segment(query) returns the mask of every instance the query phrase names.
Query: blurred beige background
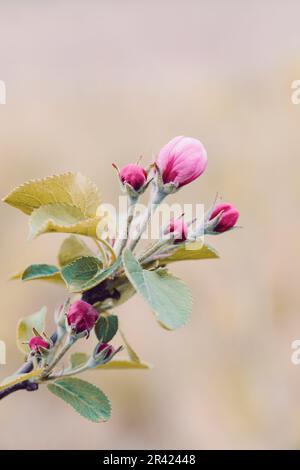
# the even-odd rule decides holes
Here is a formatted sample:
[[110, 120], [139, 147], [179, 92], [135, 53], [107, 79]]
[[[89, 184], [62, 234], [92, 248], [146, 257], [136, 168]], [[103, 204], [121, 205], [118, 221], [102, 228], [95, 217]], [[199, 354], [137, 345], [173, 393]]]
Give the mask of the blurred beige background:
[[[142, 358], [155, 365], [151, 371], [107, 372], [85, 375], [109, 395], [113, 404], [113, 418], [106, 424], [96, 426], [83, 419], [45, 389], [37, 393], [19, 392], [0, 403], [0, 448], [5, 449], [39, 448], [133, 449], [142, 448], [207, 449], [226, 448], [300, 448], [300, 368], [291, 364], [291, 341], [300, 338], [299, 261], [300, 239], [299, 235], [300, 107], [291, 103], [291, 82], [300, 78], [299, 54], [300, 50], [300, 3], [295, 0], [254, 0], [250, 2], [236, 0], [160, 1], [3, 1], [0, 6], [0, 78], [7, 84], [7, 104], [0, 107], [1, 196], [28, 179], [76, 169], [94, 179], [100, 186], [104, 201], [116, 203], [119, 187], [110, 163], [125, 164], [143, 154], [145, 163], [167, 141], [180, 133], [198, 138], [206, 145], [209, 157], [208, 169], [200, 179], [174, 196], [173, 201], [211, 203], [216, 191], [239, 208], [244, 229], [209, 240], [221, 253], [221, 260], [178, 264], [172, 268], [191, 288], [195, 299], [192, 318], [186, 328], [172, 333], [160, 329], [144, 302], [136, 297], [118, 311], [124, 331]], [[1, 208], [0, 319], [0, 339], [6, 340], [8, 365], [0, 367], [0, 378], [10, 374], [22, 360], [14, 341], [16, 324], [19, 317], [34, 312], [46, 303], [50, 311], [66, 297], [63, 289], [42, 283], [9, 283], [7, 279], [10, 274], [32, 262], [53, 262], [62, 236], [45, 234], [34, 242], [27, 242], [27, 217], [3, 204]]]

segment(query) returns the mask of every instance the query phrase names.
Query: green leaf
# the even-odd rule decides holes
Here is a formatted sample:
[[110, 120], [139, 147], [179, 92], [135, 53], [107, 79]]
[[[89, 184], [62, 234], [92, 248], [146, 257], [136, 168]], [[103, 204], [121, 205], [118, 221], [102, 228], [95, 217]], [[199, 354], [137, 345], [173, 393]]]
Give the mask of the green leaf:
[[108, 343], [114, 337], [118, 330], [118, 317], [115, 315], [107, 315], [101, 314], [95, 326], [95, 333], [96, 335], [98, 340], [104, 343]]
[[36, 264], [28, 267], [23, 271], [17, 273], [10, 277], [10, 280], [15, 280], [20, 279], [25, 281], [38, 280], [42, 280], [55, 283], [57, 284], [61, 284], [65, 285], [65, 283], [61, 276], [60, 272], [56, 266], [45, 264]]
[[88, 355], [86, 353], [76, 352], [77, 353], [73, 353], [70, 358], [71, 366], [73, 369], [81, 366], [86, 363], [88, 359]]
[[67, 204], [76, 207], [81, 210], [82, 214], [87, 218], [95, 217], [97, 209], [101, 202], [100, 194], [96, 185], [85, 176], [79, 173], [68, 173], [55, 175], [41, 179], [29, 181], [16, 188], [5, 197], [3, 201], [17, 208], [29, 215], [35, 210], [45, 205], [54, 204]]
[[28, 354], [28, 346], [21, 343], [25, 341], [29, 341], [33, 334], [32, 328], [35, 328], [38, 332], [42, 333], [45, 329], [45, 321], [47, 310], [45, 306], [38, 312], [28, 316], [21, 319], [20, 320], [17, 326], [17, 345], [21, 352]]
[[76, 378], [65, 378], [54, 381], [55, 382], [48, 385], [48, 390], [69, 404], [82, 416], [93, 422], [106, 421], [111, 417], [111, 406], [110, 402], [104, 393], [95, 386], [83, 380]]
[[175, 329], [185, 325], [191, 312], [192, 304], [192, 300], [190, 292], [183, 282], [172, 275], [164, 269], [159, 269], [156, 271], [148, 271], [143, 269], [129, 250], [125, 250], [123, 254], [123, 261], [126, 274], [129, 279], [137, 291], [146, 301], [154, 312], [159, 322], [167, 329]]
[[123, 332], [120, 329], [120, 334], [124, 343], [125, 346], [130, 359], [133, 363], [139, 363], [141, 362], [139, 357], [129, 343]]
[[62, 244], [59, 251], [58, 256], [58, 262], [61, 268], [71, 263], [75, 260], [82, 257], [90, 256], [94, 256], [94, 254], [90, 248], [78, 237], [74, 235], [71, 235], [65, 239]]
[[141, 369], [150, 369], [151, 365], [148, 364], [143, 362], [138, 362], [127, 360], [123, 359], [125, 360], [114, 360], [102, 365], [97, 366], [96, 369], [103, 370], [118, 370]]
[[29, 238], [32, 239], [44, 233], [53, 232], [72, 233], [95, 237], [96, 235], [96, 228], [100, 218], [94, 217], [86, 217], [80, 208], [63, 203], [58, 203], [56, 204], [51, 204], [42, 206], [32, 212], [29, 223], [30, 229], [29, 234]]
[[98, 277], [97, 276], [103, 272], [103, 266], [101, 262], [98, 258], [89, 256], [90, 257], [82, 257], [77, 259], [71, 263], [65, 266], [62, 270], [62, 275], [69, 288], [73, 292], [80, 292], [88, 289], [91, 284], [93, 284], [93, 280]]
[[44, 264], [33, 264], [26, 268], [22, 275], [22, 280], [43, 279], [50, 277], [52, 277], [58, 274], [60, 275], [59, 270], [56, 266], [52, 265]]
[[97, 285], [116, 272], [121, 263], [121, 259], [120, 258], [112, 265], [107, 269], [103, 271], [101, 262], [98, 258], [92, 257], [82, 257], [69, 264], [62, 269], [62, 275], [71, 292], [83, 292]]
[[167, 257], [160, 260], [161, 265], [167, 264], [172, 262], [188, 260], [213, 259], [220, 258], [216, 250], [208, 245], [204, 244], [200, 242], [191, 242], [193, 243], [188, 243], [180, 247], [175, 251]]

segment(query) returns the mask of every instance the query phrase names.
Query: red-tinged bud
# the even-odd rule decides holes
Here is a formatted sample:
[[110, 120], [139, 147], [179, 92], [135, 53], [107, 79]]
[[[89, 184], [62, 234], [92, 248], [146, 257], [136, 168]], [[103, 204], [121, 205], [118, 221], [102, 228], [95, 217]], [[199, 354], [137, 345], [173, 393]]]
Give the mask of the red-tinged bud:
[[222, 212], [221, 218], [217, 224], [214, 228], [214, 231], [221, 233], [226, 231], [234, 227], [239, 217], [239, 213], [237, 209], [233, 205], [229, 203], [221, 203], [216, 206], [211, 214], [210, 219], [211, 220], [218, 216]]
[[124, 184], [126, 183], [132, 187], [135, 191], [139, 191], [145, 184], [147, 180], [147, 173], [145, 169], [140, 166], [136, 164], [129, 164], [120, 170], [120, 178], [122, 183]]
[[67, 314], [67, 320], [68, 324], [71, 328], [76, 334], [81, 333], [85, 331], [89, 332], [95, 325], [98, 319], [99, 315], [98, 311], [94, 307], [88, 303], [82, 300], [78, 300], [71, 305]]
[[165, 231], [166, 234], [170, 233], [174, 233], [174, 243], [183, 242], [187, 239], [188, 229], [187, 225], [182, 218], [179, 219], [174, 219], [170, 221], [169, 225]]
[[96, 349], [96, 353], [97, 355], [101, 353], [102, 351], [106, 350], [104, 355], [103, 360], [106, 361], [114, 354], [115, 350], [113, 346], [107, 343], [99, 343], [98, 347]]
[[203, 173], [207, 165], [207, 154], [205, 148], [199, 140], [190, 137], [178, 136], [173, 139], [161, 149], [156, 160], [156, 163], [159, 169], [164, 184], [173, 183], [179, 188], [193, 181]]
[[32, 351], [39, 352], [39, 348], [41, 347], [45, 349], [49, 349], [50, 345], [47, 341], [38, 336], [33, 336], [29, 341], [28, 346], [29, 344], [29, 347]]

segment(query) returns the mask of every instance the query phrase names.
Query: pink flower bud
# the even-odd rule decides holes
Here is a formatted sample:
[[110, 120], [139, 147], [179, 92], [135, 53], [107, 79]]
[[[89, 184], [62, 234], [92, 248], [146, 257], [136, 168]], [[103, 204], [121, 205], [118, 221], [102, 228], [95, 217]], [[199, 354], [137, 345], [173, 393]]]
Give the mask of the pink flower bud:
[[115, 352], [115, 350], [113, 346], [108, 344], [109, 343], [100, 343], [97, 348], [96, 350], [96, 354], [100, 354], [105, 348], [106, 350], [105, 355], [103, 359], [106, 360]]
[[189, 137], [179, 136], [174, 138], [161, 149], [156, 161], [158, 167], [161, 173], [164, 184], [171, 183], [177, 184], [179, 188], [191, 182], [200, 176], [206, 168], [207, 164], [207, 154], [204, 147], [200, 141]]
[[126, 183], [130, 185], [135, 191], [137, 191], [142, 187], [143, 187], [146, 182], [147, 178], [147, 173], [144, 168], [136, 164], [127, 164], [120, 172], [120, 177], [122, 184]]
[[182, 218], [174, 220], [174, 219], [170, 221], [170, 223], [165, 232], [166, 234], [169, 233], [175, 233], [174, 243], [175, 242], [182, 242], [186, 240], [187, 238], [188, 228], [186, 224], [183, 220]]
[[94, 326], [97, 320], [98, 320], [99, 314], [95, 308], [87, 302], [80, 300], [78, 300], [71, 305], [67, 315], [67, 322], [76, 333], [80, 333], [85, 331], [89, 332]]
[[39, 336], [35, 336], [31, 338], [28, 344], [30, 349], [36, 352], [38, 352], [40, 347], [47, 349], [49, 349], [50, 345], [49, 343], [40, 337]]
[[210, 217], [210, 220], [214, 219], [217, 216], [223, 211], [223, 213], [217, 225], [214, 229], [214, 231], [219, 232], [219, 233], [224, 232], [234, 227], [239, 217], [239, 213], [237, 209], [231, 204], [227, 203], [221, 203], [216, 206], [213, 211]]

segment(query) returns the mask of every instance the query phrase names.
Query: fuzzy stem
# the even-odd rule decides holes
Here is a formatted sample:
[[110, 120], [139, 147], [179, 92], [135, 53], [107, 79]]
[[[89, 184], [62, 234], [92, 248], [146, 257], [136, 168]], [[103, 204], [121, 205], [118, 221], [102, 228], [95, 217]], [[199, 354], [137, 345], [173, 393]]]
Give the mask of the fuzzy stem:
[[128, 245], [132, 252], [133, 252], [137, 245], [141, 237], [145, 231], [150, 220], [159, 205], [167, 195], [166, 193], [160, 190], [155, 186], [154, 189], [147, 211], [145, 214], [140, 226], [140, 230], [136, 238], [132, 239]]
[[149, 248], [139, 259], [139, 263], [143, 263], [148, 260], [151, 256], [155, 254], [170, 243], [170, 239], [162, 239], [164, 240], [160, 240]]
[[111, 258], [111, 264], [113, 264], [116, 260], [116, 255], [114, 251], [110, 245], [106, 240], [100, 238], [96, 240], [99, 242], [99, 243], [104, 245], [104, 246], [110, 254]]
[[90, 369], [89, 365], [87, 364], [85, 364], [85, 365], [76, 369], [71, 369], [73, 370], [66, 371], [60, 374], [53, 374], [47, 377], [47, 381], [50, 380], [54, 380], [60, 378], [67, 377], [71, 376], [76, 375]]
[[134, 212], [135, 207], [138, 199], [129, 196], [128, 199], [128, 208], [127, 219], [125, 222], [125, 224], [120, 236], [116, 242], [114, 248], [117, 257], [121, 254], [125, 247], [128, 240], [129, 233], [131, 225], [133, 220]]
[[64, 345], [50, 364], [45, 370], [42, 375], [41, 378], [43, 379], [47, 379], [50, 373], [56, 365], [75, 342], [76, 338], [73, 336], [69, 336], [66, 341]]
[[103, 261], [103, 265], [105, 269], [108, 265], [108, 261], [105, 249], [104, 249], [96, 238], [93, 238], [93, 240], [98, 249]]

